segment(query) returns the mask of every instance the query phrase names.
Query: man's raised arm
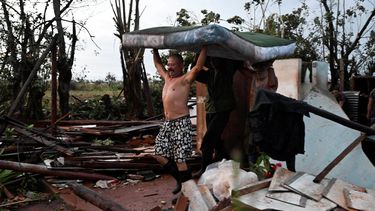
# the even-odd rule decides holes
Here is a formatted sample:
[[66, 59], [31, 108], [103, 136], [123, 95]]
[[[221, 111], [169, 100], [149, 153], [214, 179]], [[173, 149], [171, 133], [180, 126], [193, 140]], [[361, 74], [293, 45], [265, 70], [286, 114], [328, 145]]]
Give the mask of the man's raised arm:
[[163, 79], [167, 76], [167, 72], [165, 68], [162, 63], [162, 61], [159, 54], [158, 49], [153, 49], [152, 52], [153, 54], [153, 58], [154, 64], [159, 74]]
[[201, 71], [204, 67], [205, 62], [207, 53], [207, 46], [202, 46], [201, 50], [198, 57], [197, 61], [195, 65], [188, 73], [186, 77], [186, 79], [190, 82], [188, 83], [192, 83], [195, 79], [199, 71]]

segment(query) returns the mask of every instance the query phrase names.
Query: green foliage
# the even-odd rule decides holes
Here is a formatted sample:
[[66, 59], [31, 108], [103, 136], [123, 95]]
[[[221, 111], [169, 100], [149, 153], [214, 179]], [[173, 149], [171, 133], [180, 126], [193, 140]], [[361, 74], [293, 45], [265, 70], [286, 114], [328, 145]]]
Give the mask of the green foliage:
[[118, 81], [109, 80], [107, 81], [103, 81], [99, 80], [90, 82], [91, 81], [79, 81], [73, 80], [71, 83], [71, 89], [73, 92], [74, 94], [74, 91], [96, 91], [100, 92], [109, 91], [117, 92], [117, 91], [122, 89], [122, 82]]
[[0, 171], [0, 185], [5, 183], [15, 178], [15, 177], [19, 174], [11, 170], [5, 169], [1, 170]]
[[94, 96], [83, 101], [75, 101], [70, 104], [71, 108], [72, 118], [75, 119], [94, 119], [101, 120], [99, 119], [106, 120], [123, 120], [125, 115], [127, 106], [126, 102], [123, 97], [115, 98], [110, 98], [110, 103], [106, 103], [102, 100], [103, 96]]
[[0, 96], [0, 115], [4, 115], [6, 112], [10, 107], [12, 99], [12, 91], [11, 93], [12, 87], [11, 80], [9, 80], [5, 75], [3, 78], [0, 70], [0, 89], [2, 90]]
[[156, 115], [161, 114], [163, 114], [162, 96], [162, 92], [163, 86], [164, 83], [160, 77], [161, 76], [154, 76], [154, 78], [153, 79], [149, 81], [150, 91], [151, 96], [154, 108], [155, 113]]
[[237, 16], [233, 16], [233, 17], [226, 20], [227, 22], [231, 24], [240, 25], [244, 23], [245, 21], [244, 19], [239, 16], [235, 15]]
[[208, 12], [208, 11], [204, 9], [205, 10], [201, 10], [201, 12], [204, 16], [204, 17], [201, 21], [202, 25], [207, 25], [211, 23], [220, 23], [220, 14], [216, 13], [212, 11]]
[[[33, 176], [29, 174], [24, 174], [24, 176], [23, 180], [22, 180], [19, 188], [19, 192], [23, 193], [25, 195], [31, 190], [36, 191], [40, 187], [39, 180]], [[33, 194], [34, 196], [36, 195], [34, 194]]]
[[185, 9], [182, 9], [178, 12], [176, 12], [177, 17], [176, 21], [177, 21], [179, 26], [189, 26], [196, 25], [196, 22], [192, 20], [190, 14], [189, 16], [189, 12]]
[[108, 138], [104, 140], [95, 139], [94, 142], [95, 145], [104, 146], [110, 146], [114, 145], [114, 141], [113, 141], [109, 138]]
[[7, 127], [4, 132], [5, 138], [7, 140], [11, 140], [13, 135], [14, 129], [15, 128], [11, 128]]
[[270, 159], [269, 156], [262, 152], [261, 152], [258, 157], [255, 164], [252, 164], [250, 167], [250, 171], [255, 172], [253, 173], [257, 174], [259, 180], [265, 179], [267, 174], [271, 169], [271, 164], [269, 160]]
[[105, 82], [107, 82], [109, 86], [110, 86], [116, 82], [116, 77], [112, 74], [109, 72], [108, 72], [106, 77], [105, 78]]

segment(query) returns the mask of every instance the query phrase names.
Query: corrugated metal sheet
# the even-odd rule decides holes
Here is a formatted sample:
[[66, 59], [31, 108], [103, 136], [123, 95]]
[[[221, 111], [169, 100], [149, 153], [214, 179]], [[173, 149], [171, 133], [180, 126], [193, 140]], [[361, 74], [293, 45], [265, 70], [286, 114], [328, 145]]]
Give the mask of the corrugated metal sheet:
[[359, 98], [360, 92], [358, 91], [344, 91], [343, 93], [345, 97], [345, 101], [343, 109], [348, 116], [350, 120], [357, 122], [358, 122], [359, 118]]

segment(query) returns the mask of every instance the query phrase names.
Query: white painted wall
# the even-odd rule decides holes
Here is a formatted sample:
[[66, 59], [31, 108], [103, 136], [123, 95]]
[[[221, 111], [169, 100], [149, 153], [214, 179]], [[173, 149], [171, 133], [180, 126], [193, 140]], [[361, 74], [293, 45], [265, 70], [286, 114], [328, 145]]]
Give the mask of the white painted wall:
[[297, 59], [293, 58], [294, 59], [288, 59], [276, 60], [273, 64], [273, 68], [274, 66], [276, 77], [277, 75], [279, 85], [278, 86], [277, 93], [279, 93], [285, 96], [296, 99], [301, 99], [301, 95], [300, 97], [301, 92], [300, 87], [301, 89], [300, 83], [301, 85], [301, 70], [300, 72], [302, 61], [301, 63], [301, 59]]

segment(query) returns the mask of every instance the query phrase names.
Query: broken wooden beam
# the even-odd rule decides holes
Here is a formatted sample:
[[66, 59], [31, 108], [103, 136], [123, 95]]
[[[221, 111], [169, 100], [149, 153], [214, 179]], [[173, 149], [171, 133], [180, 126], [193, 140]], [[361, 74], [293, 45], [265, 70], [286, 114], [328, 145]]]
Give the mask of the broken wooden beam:
[[178, 197], [176, 204], [174, 208], [174, 211], [183, 211], [187, 210], [189, 203], [189, 199], [185, 196], [182, 194]]
[[69, 166], [75, 166], [87, 168], [114, 168], [135, 169], [140, 169], [157, 170], [161, 170], [162, 168], [160, 164], [139, 163], [133, 163], [121, 161], [92, 161], [94, 160], [88, 161], [82, 161], [64, 160], [64, 165]]
[[263, 180], [241, 187], [237, 189], [232, 190], [232, 194], [231, 192], [232, 197], [237, 197], [253, 192], [264, 188], [269, 187], [272, 180], [272, 178], [268, 178], [268, 179]]
[[191, 179], [183, 183], [182, 184], [182, 188], [181, 192], [189, 199], [189, 210], [198, 210], [207, 211], [211, 208], [209, 206], [204, 199], [195, 181]]
[[53, 142], [48, 140], [45, 138], [40, 136], [36, 136], [36, 135], [24, 129], [14, 127], [14, 130], [19, 133], [28, 137], [39, 143], [52, 148], [68, 156], [73, 156], [74, 152], [71, 150], [56, 144], [56, 143]]
[[7, 116], [3, 116], [2, 118], [4, 122], [5, 121], [9, 124], [14, 126], [15, 127], [24, 129], [32, 133], [46, 138], [50, 140], [64, 142], [60, 139], [55, 138], [57, 137], [50, 135], [52, 134], [47, 133], [44, 131], [37, 130], [36, 128], [32, 127], [30, 129], [29, 125], [26, 124], [18, 120]]
[[[122, 153], [116, 154], [112, 153], [108, 154], [103, 153], [102, 155], [85, 155], [81, 156], [65, 157], [64, 160], [69, 161], [79, 161], [98, 160], [102, 161], [109, 160], [114, 160], [119, 161], [123, 159], [126, 159], [133, 163], [142, 163], [157, 164], [157, 160], [156, 162], [154, 159], [146, 157], [147, 156], [139, 156], [132, 154], [120, 154]], [[1, 158], [1, 154], [0, 156]]]
[[[123, 126], [127, 126], [145, 124], [161, 123], [163, 121], [157, 120], [131, 120], [127, 121], [111, 120], [61, 120], [56, 122], [56, 124], [60, 126], [65, 125], [63, 126], [83, 125], [89, 125], [108, 126], [114, 127]], [[50, 120], [41, 120], [36, 123], [37, 126], [44, 127], [50, 124]]]
[[76, 194], [80, 197], [98, 207], [102, 209], [102, 210], [115, 211], [125, 211], [128, 209], [126, 209], [121, 205], [114, 201], [104, 195], [98, 193], [84, 186], [77, 183], [69, 183], [69, 186], [73, 191]]
[[83, 148], [88, 149], [86, 148], [91, 149], [102, 150], [118, 152], [127, 153], [132, 153], [139, 154], [143, 152], [143, 150], [137, 150], [131, 149], [121, 148], [118, 146], [86, 146]]
[[347, 155], [357, 146], [364, 140], [368, 137], [364, 134], [363, 134], [360, 136], [355, 140], [348, 146], [331, 162], [315, 177], [313, 181], [316, 183], [320, 183], [327, 175], [341, 160], [345, 158], [346, 154]]
[[67, 171], [57, 170], [51, 170], [49, 169], [45, 166], [33, 164], [16, 162], [10, 161], [0, 160], [0, 169], [8, 169], [20, 172], [27, 172], [40, 174], [45, 175], [56, 176], [66, 178], [80, 179], [87, 180], [117, 180], [117, 179], [111, 176], [109, 176], [101, 174], [94, 173], [78, 172]]
[[201, 193], [202, 197], [206, 203], [208, 207], [210, 210], [217, 205], [217, 203], [214, 197], [211, 193], [211, 192], [207, 186], [205, 185], [198, 185], [198, 188]]

